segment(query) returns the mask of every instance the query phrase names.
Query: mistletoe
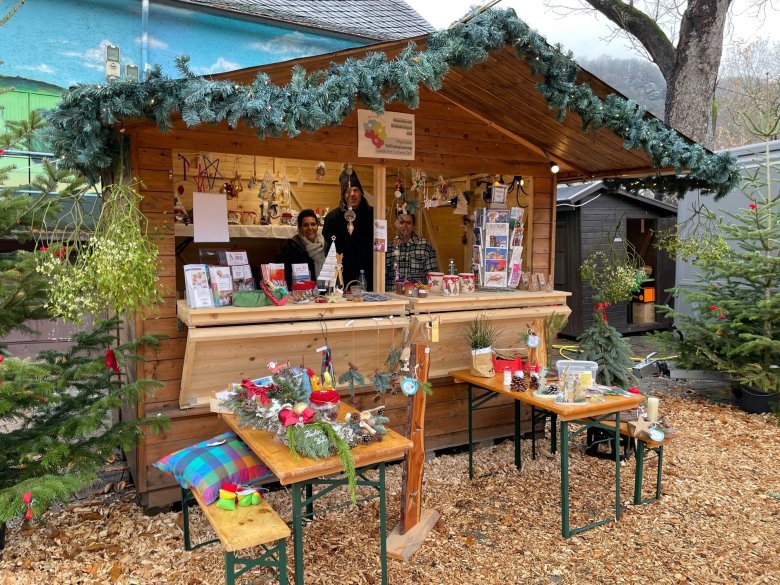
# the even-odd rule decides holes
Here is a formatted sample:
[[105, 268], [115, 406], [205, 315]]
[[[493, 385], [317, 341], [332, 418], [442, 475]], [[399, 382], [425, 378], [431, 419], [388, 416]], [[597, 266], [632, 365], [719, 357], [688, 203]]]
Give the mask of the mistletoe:
[[348, 362], [349, 368], [338, 378], [338, 382], [342, 384], [347, 384], [351, 397], [355, 397], [355, 388], [365, 386], [365, 379], [358, 369], [352, 362]]

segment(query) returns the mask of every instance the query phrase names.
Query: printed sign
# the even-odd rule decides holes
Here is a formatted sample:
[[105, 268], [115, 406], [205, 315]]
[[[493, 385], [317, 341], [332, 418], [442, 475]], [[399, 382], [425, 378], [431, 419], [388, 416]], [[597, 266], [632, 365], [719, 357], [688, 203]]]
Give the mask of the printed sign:
[[386, 112], [382, 115], [378, 115], [368, 110], [358, 110], [358, 157], [415, 160], [415, 115], [396, 112]]

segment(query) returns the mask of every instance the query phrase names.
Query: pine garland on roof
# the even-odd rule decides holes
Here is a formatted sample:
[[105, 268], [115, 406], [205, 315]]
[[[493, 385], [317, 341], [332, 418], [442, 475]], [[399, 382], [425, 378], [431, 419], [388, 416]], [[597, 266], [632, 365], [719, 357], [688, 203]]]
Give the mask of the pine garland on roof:
[[[690, 172], [678, 186], [670, 185], [676, 192], [693, 182], [722, 196], [737, 184], [739, 176], [735, 158], [728, 153], [711, 154], [698, 144], [690, 144], [657, 119], [649, 118], [637, 103], [612, 94], [602, 101], [587, 84], [577, 84], [578, 65], [559, 46], [551, 47], [541, 35], [528, 27], [511, 9], [494, 9], [475, 14], [469, 22], [431, 35], [423, 52], [411, 43], [396, 57], [389, 60], [384, 53], [370, 52], [360, 59], [347, 59], [343, 64], [332, 63], [327, 71], [308, 72], [296, 65], [289, 84], [276, 86], [265, 73], [259, 73], [252, 84], [242, 85], [229, 81], [205, 79], [192, 73], [187, 56], [177, 58], [177, 67], [183, 77], [174, 80], [163, 75], [161, 68], [155, 65], [142, 83], [120, 80], [105, 84], [71, 86], [58, 106], [46, 114], [50, 125], [45, 136], [65, 167], [77, 169], [94, 178], [111, 166], [119, 151], [122, 119], [144, 119], [154, 122], [161, 132], [173, 129], [172, 116], [179, 113], [188, 127], [225, 121], [233, 128], [240, 122], [257, 129], [259, 138], [286, 134], [292, 138], [300, 133], [339, 124], [360, 104], [380, 114], [388, 103], [401, 103], [414, 110], [420, 105], [419, 89], [422, 84], [434, 91], [441, 88], [444, 76], [453, 68], [466, 69], [487, 59], [490, 52], [512, 44], [519, 58], [529, 63], [533, 71], [545, 79], [535, 86], [561, 120], [571, 111], [580, 115], [584, 130], [606, 127], [624, 140], [625, 149], [640, 148], [650, 157], [654, 168], [674, 168], [677, 173]], [[666, 184], [674, 183], [679, 177], [667, 179]]]

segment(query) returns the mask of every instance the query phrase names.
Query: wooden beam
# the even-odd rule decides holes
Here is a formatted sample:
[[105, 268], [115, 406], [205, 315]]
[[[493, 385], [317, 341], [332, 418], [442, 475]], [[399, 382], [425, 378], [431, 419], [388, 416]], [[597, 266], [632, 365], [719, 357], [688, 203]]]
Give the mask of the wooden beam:
[[[400, 521], [387, 538], [388, 557], [404, 560], [408, 560], [420, 547], [440, 516], [438, 512], [431, 510], [422, 510], [422, 497], [425, 450], [424, 442], [426, 394], [419, 389], [407, 403], [406, 434], [413, 443], [412, 448], [405, 454], [402, 475], [402, 488]], [[423, 344], [412, 344], [412, 351], [414, 356], [413, 371], [417, 372], [418, 383], [427, 382], [430, 359], [430, 348]]]
[[[374, 219], [386, 219], [386, 167], [380, 163], [374, 166]], [[374, 274], [373, 291], [383, 293], [385, 289], [385, 266], [386, 252], [374, 252], [373, 256], [374, 268]]]

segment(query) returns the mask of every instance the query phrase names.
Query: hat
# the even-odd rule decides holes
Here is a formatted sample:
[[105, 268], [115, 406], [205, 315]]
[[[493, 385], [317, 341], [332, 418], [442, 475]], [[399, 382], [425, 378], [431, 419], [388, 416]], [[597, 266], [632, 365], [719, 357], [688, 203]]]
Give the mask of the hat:
[[350, 176], [346, 168], [342, 172], [339, 177], [342, 198], [344, 197], [346, 192], [352, 187], [357, 187], [363, 195], [365, 194], [359, 179], [357, 175], [353, 169]]

